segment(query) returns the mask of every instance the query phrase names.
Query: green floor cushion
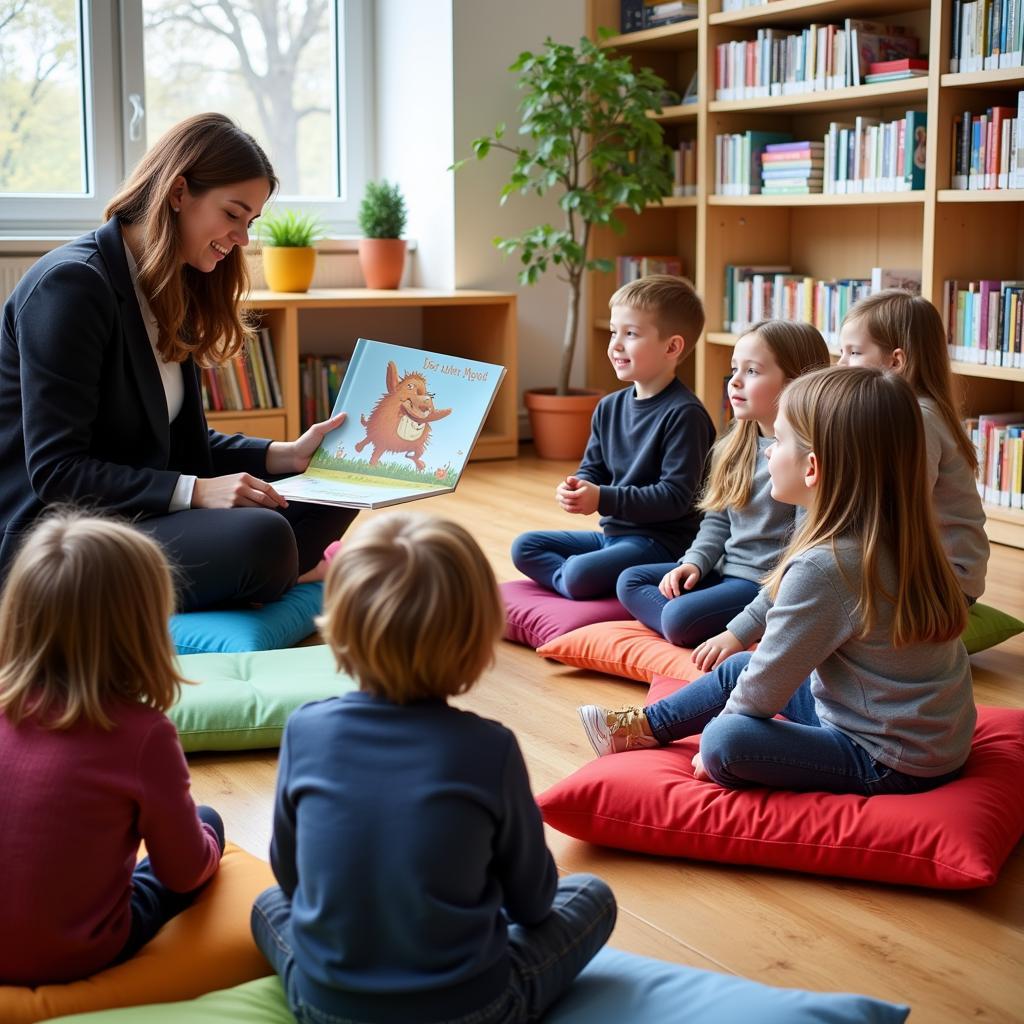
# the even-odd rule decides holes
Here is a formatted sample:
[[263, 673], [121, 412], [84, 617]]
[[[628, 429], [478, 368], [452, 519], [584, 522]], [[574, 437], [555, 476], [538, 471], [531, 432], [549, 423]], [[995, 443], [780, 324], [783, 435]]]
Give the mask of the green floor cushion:
[[[605, 948], [583, 972], [569, 991], [544, 1018], [547, 1024], [631, 1024], [635, 1022], [684, 1021], [691, 1024], [896, 1024], [907, 1019], [909, 1008], [858, 995], [814, 992], [772, 987], [738, 977], [674, 964]], [[277, 977], [254, 981], [190, 1001], [58, 1018], [61, 1024], [276, 1024], [294, 1024]]]
[[1008, 614], [990, 606], [976, 602], [970, 609], [968, 624], [962, 637], [965, 646], [969, 654], [977, 653], [1024, 632], [1024, 622]]
[[185, 751], [230, 751], [278, 747], [286, 720], [291, 712], [304, 703], [334, 696], [355, 688], [355, 683], [348, 675], [337, 673], [333, 656], [326, 644], [307, 647], [246, 653], [186, 655], [177, 660], [183, 675], [196, 685], [183, 685], [179, 701], [169, 712]]
[[224, 609], [174, 614], [170, 622], [170, 631], [179, 655], [273, 650], [290, 647], [310, 636], [315, 630], [314, 618], [322, 611], [323, 587], [322, 583], [304, 583], [294, 587], [278, 601], [255, 608]]

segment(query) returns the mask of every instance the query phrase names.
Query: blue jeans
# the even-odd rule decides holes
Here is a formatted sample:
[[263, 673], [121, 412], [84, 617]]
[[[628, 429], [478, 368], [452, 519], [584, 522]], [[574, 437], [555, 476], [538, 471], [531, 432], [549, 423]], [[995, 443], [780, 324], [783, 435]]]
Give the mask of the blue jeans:
[[618, 576], [627, 568], [669, 558], [673, 554], [657, 541], [642, 535], [609, 536], [599, 532], [565, 531], [532, 531], [518, 536], [512, 544], [512, 559], [517, 569], [530, 578], [565, 597], [576, 600], [596, 599], [614, 595]]
[[676, 645], [692, 648], [724, 630], [729, 622], [755, 598], [759, 590], [757, 584], [736, 577], [724, 576], [713, 570], [702, 577], [692, 591], [684, 591], [677, 597], [669, 599], [661, 594], [657, 586], [665, 574], [678, 566], [677, 561], [628, 568], [619, 577], [616, 589], [619, 600], [635, 618]]
[[[182, 912], [194, 901], [199, 889], [183, 893], [175, 892], [164, 885], [152, 870], [148, 856], [138, 863], [132, 875], [131, 910], [131, 928], [128, 939], [114, 963], [121, 963], [133, 956], [154, 937], [165, 923]], [[221, 817], [212, 807], [200, 805], [197, 809], [198, 818], [215, 829], [222, 853], [225, 845], [224, 828]]]
[[744, 651], [728, 659], [711, 672], [645, 709], [653, 735], [663, 744], [702, 732], [700, 751], [705, 770], [716, 783], [729, 788], [760, 787], [869, 795], [918, 793], [934, 788], [959, 776], [959, 770], [937, 777], [921, 777], [904, 774], [872, 759], [865, 750], [840, 731], [818, 720], [808, 678], [802, 683], [781, 712], [787, 721], [756, 718], [740, 714], [719, 715], [752, 655]]
[[[508, 925], [508, 946], [511, 967], [507, 990], [489, 1004], [469, 1014], [443, 1017], [445, 1024], [513, 1024], [540, 1019], [547, 1009], [568, 990], [575, 978], [605, 944], [615, 924], [617, 907], [613, 893], [603, 880], [587, 874], [573, 874], [560, 879], [550, 914], [537, 926]], [[277, 885], [260, 894], [254, 904], [251, 921], [255, 941], [281, 979], [291, 1009], [300, 1024], [359, 1024], [355, 1021], [304, 1003], [296, 989], [291, 932], [291, 902]], [[420, 1024], [427, 1024], [427, 1017], [416, 1017]]]

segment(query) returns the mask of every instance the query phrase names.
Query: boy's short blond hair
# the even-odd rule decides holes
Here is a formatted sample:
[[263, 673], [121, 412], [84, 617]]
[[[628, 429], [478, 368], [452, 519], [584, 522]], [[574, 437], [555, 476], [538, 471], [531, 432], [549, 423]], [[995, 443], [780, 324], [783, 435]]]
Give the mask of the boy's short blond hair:
[[703, 303], [689, 280], [674, 275], [654, 274], [637, 279], [622, 286], [613, 294], [609, 302], [609, 308], [620, 305], [652, 314], [662, 337], [666, 338], [677, 334], [683, 337], [686, 343], [682, 358], [689, 357], [706, 324]]
[[347, 540], [331, 562], [326, 581], [324, 611], [317, 621], [322, 636], [333, 651], [338, 667], [356, 677], [361, 688], [399, 704], [425, 699], [447, 698], [467, 691], [493, 662], [495, 644], [504, 630], [504, 610], [493, 571], [475, 540], [462, 526], [444, 519], [393, 512], [374, 519]]

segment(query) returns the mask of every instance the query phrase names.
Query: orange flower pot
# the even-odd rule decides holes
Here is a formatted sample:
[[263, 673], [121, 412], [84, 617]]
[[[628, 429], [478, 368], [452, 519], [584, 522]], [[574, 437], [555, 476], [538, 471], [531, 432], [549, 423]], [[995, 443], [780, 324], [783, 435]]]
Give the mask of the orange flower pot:
[[367, 288], [374, 289], [397, 289], [400, 285], [404, 270], [407, 242], [403, 239], [376, 239], [364, 238], [359, 240], [358, 251], [360, 264]]
[[524, 394], [524, 403], [528, 412], [535, 447], [538, 455], [545, 459], [579, 460], [584, 452], [589, 436], [593, 412], [604, 392], [590, 389], [570, 389], [570, 395], [556, 396], [554, 388], [528, 390]]

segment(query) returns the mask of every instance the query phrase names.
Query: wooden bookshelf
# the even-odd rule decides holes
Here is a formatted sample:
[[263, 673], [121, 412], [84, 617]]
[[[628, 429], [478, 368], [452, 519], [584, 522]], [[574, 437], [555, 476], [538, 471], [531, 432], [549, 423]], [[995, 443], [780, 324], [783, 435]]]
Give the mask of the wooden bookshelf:
[[[315, 289], [302, 294], [254, 290], [242, 305], [258, 314], [260, 325], [270, 330], [285, 407], [279, 409], [211, 412], [206, 415], [210, 425], [216, 429], [287, 441], [301, 434], [300, 371], [303, 314], [315, 311], [373, 310], [409, 310], [418, 315], [415, 343], [430, 350], [503, 365], [508, 369], [471, 457], [478, 458], [515, 458], [518, 449], [516, 296], [512, 293], [466, 290], [445, 291], [413, 288], [393, 290], [352, 289]], [[401, 344], [411, 344], [406, 337]]]
[[[607, 258], [633, 253], [680, 257], [706, 303], [706, 336], [680, 372], [716, 417], [735, 336], [723, 330], [724, 269], [727, 264], [784, 264], [818, 279], [868, 277], [872, 266], [921, 269], [924, 295], [940, 306], [944, 279], [1024, 279], [1024, 190], [961, 191], [951, 189], [952, 122], [957, 113], [1009, 101], [1024, 84], [1024, 68], [948, 74], [951, 31], [951, 4], [946, 0], [780, 0], [734, 12], [721, 12], [720, 0], [708, 0], [694, 20], [604, 41], [665, 78], [673, 89], [683, 90], [694, 67], [698, 70], [699, 100], [684, 111], [671, 107], [658, 117], [671, 141], [686, 137], [698, 139], [697, 197], [650, 205], [642, 215], [625, 214], [626, 232], [595, 231], [592, 254]], [[820, 138], [839, 112], [897, 118], [911, 108], [928, 111], [927, 170], [924, 191], [885, 194], [768, 196], [713, 196], [715, 135], [752, 129], [793, 131], [795, 138]], [[915, 29], [930, 60], [928, 76], [814, 93], [727, 101], [713, 99], [716, 45], [735, 39], [753, 37], [759, 27], [839, 23], [846, 17], [889, 21]], [[1024, 370], [953, 363], [965, 415], [1024, 409]], [[606, 363], [608, 300], [614, 289], [614, 274], [592, 273], [589, 282], [588, 384], [610, 389], [618, 386]], [[992, 507], [988, 527], [991, 539], [1024, 548], [1024, 512]], [[619, 27], [619, 0], [588, 0], [588, 32], [596, 39], [598, 26]]]

